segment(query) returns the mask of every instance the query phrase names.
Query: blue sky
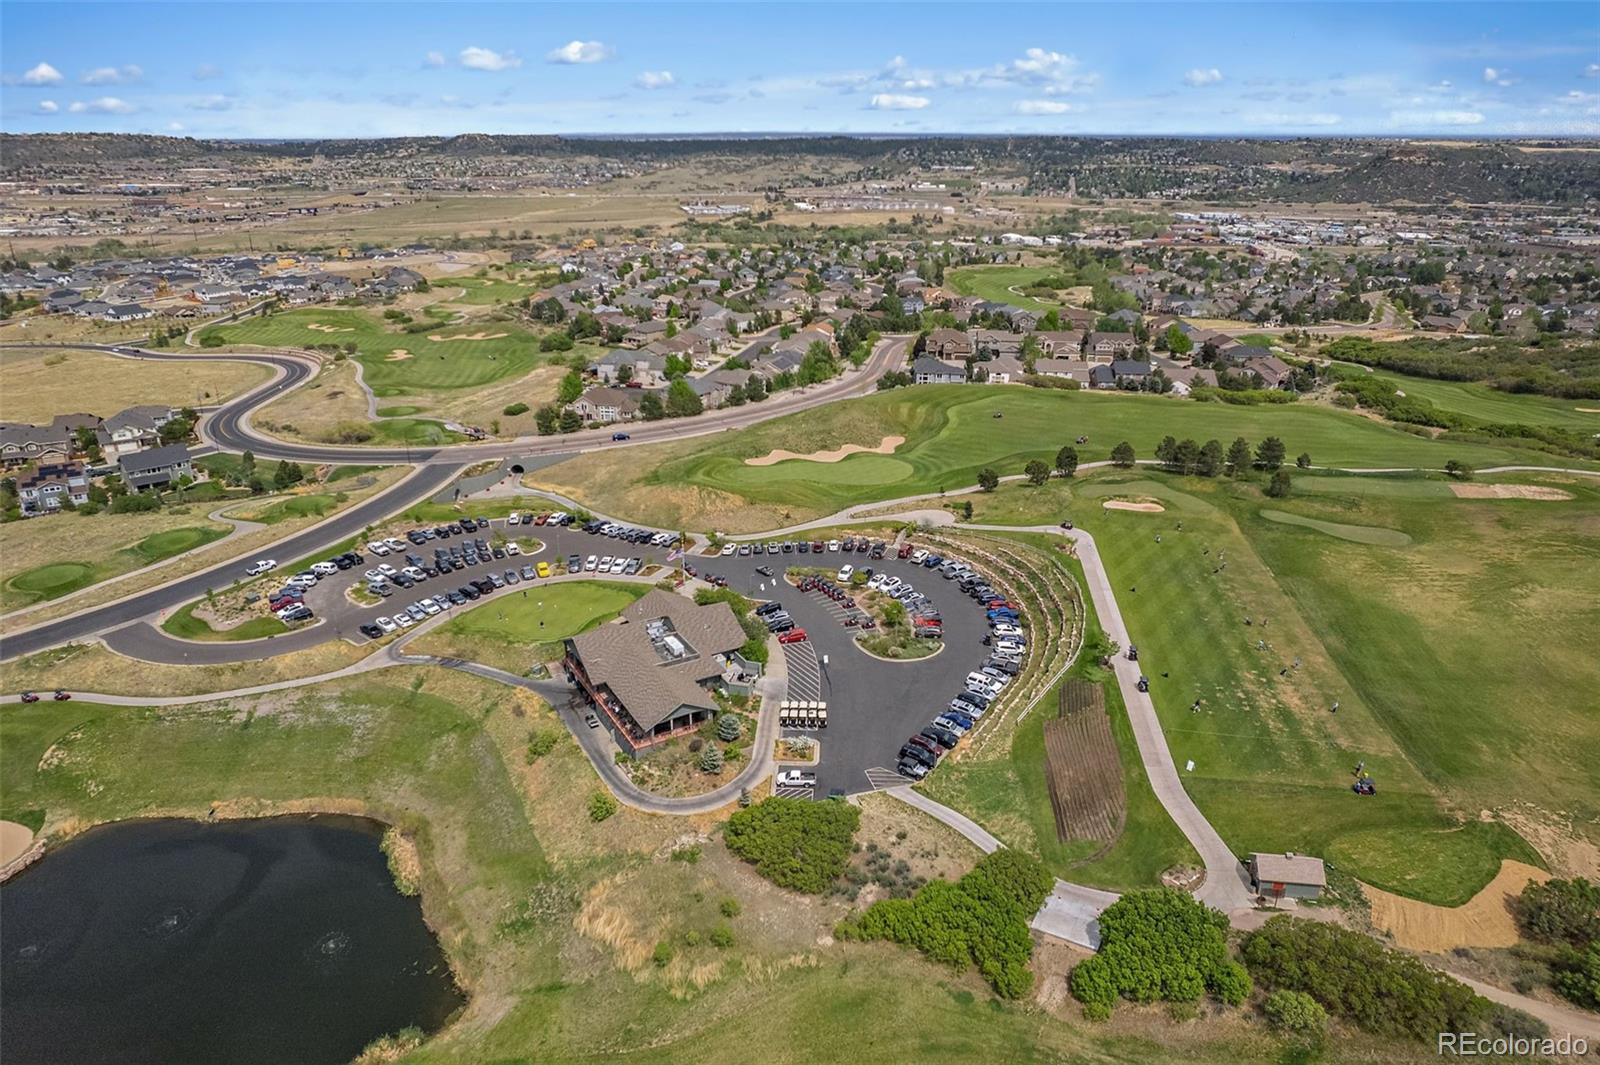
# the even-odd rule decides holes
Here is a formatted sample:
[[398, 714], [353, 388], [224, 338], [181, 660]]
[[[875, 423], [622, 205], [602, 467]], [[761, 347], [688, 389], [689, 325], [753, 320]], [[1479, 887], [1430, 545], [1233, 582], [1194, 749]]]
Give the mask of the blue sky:
[[1600, 3], [1089, 4], [902, 3], [860, 4], [221, 3], [37, 3], [9, 0], [0, 9], [0, 127], [9, 132], [92, 130], [245, 137], [383, 136], [407, 134], [751, 131], [1282, 134], [1600, 134]]

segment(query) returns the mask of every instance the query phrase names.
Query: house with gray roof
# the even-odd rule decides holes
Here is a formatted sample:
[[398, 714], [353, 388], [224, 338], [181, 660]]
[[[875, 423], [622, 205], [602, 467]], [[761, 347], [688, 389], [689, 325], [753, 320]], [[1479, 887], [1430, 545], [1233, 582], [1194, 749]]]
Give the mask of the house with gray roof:
[[164, 488], [186, 476], [193, 477], [192, 459], [188, 447], [182, 443], [149, 449], [122, 456], [118, 463], [125, 484], [132, 492]]
[[943, 383], [962, 383], [966, 381], [965, 367], [924, 356], [916, 359], [910, 368], [915, 384]]

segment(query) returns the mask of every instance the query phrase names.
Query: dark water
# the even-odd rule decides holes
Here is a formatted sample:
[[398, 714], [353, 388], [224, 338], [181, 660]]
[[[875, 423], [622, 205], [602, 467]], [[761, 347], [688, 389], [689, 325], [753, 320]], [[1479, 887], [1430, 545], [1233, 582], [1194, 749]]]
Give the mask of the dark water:
[[414, 1024], [431, 1033], [463, 1003], [418, 902], [395, 891], [380, 845], [382, 825], [360, 818], [326, 816], [206, 823], [183, 820], [131, 821], [92, 829], [0, 887], [0, 1060], [6, 1065], [115, 1063], [119, 1065], [310, 1065], [349, 1062], [370, 1040]]

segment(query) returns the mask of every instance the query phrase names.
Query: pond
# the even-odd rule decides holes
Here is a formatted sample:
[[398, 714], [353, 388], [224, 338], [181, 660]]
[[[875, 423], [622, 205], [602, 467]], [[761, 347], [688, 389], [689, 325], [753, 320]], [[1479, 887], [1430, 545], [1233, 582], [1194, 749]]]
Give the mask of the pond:
[[0, 887], [0, 981], [6, 1006], [0, 1013], [0, 1052], [8, 1065], [49, 1062], [238, 1065], [347, 1063], [375, 1038], [413, 1026], [436, 1032], [464, 1002], [438, 943], [424, 922], [419, 902], [396, 891], [380, 843], [384, 825], [358, 817], [318, 816], [231, 821], [141, 820], [101, 826], [73, 839]]

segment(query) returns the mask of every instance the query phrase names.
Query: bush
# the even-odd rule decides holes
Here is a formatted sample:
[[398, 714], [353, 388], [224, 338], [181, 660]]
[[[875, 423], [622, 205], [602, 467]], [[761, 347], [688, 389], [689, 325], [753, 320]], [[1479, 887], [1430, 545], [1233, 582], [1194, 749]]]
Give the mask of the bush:
[[508, 405], [503, 408], [503, 415], [508, 416], [517, 416], [525, 413], [530, 409], [528, 404], [521, 402], [517, 402]]
[[1263, 1010], [1269, 1022], [1275, 1029], [1294, 1036], [1316, 1038], [1325, 1032], [1328, 1016], [1322, 1005], [1306, 993], [1292, 990], [1279, 990], [1270, 993], [1263, 1004]]
[[737, 741], [742, 736], [743, 725], [739, 715], [728, 713], [718, 718], [716, 728], [717, 738], [724, 742], [730, 742]]
[[1229, 955], [1226, 938], [1227, 918], [1185, 894], [1170, 888], [1127, 893], [1100, 917], [1101, 943], [1098, 955], [1074, 968], [1069, 987], [1093, 1018], [1107, 1016], [1117, 996], [1141, 1003], [1195, 1001], [1208, 991], [1229, 1005], [1243, 1002], [1252, 988], [1249, 976]]
[[670, 942], [662, 941], [657, 944], [652, 953], [652, 961], [658, 967], [665, 967], [672, 959], [674, 952]]
[[702, 771], [708, 773], [717, 773], [723, 768], [724, 760], [722, 749], [713, 744], [707, 744], [704, 749], [699, 760], [699, 766]]
[[1488, 1002], [1455, 979], [1431, 969], [1411, 955], [1386, 948], [1375, 939], [1337, 926], [1279, 915], [1243, 939], [1242, 956], [1252, 975], [1267, 989], [1303, 991], [1332, 1013], [1371, 1033], [1432, 1041], [1439, 1031], [1477, 1031], [1493, 1018]]
[[713, 929], [709, 936], [709, 940], [712, 945], [720, 949], [726, 949], [734, 945], [735, 938], [732, 929], [724, 925]]
[[1554, 968], [1553, 986], [1559, 993], [1581, 1007], [1590, 1010], [1600, 1010], [1600, 941], [1590, 943], [1587, 949], [1581, 953], [1569, 950], [1559, 958]]
[[1529, 883], [1514, 904], [1515, 916], [1520, 927], [1530, 938], [1549, 943], [1559, 942], [1581, 947], [1600, 939], [1600, 884], [1583, 878], [1554, 879], [1541, 883]]
[[821, 893], [843, 870], [849, 857], [851, 841], [859, 823], [860, 809], [844, 802], [817, 802], [773, 797], [731, 815], [724, 831], [725, 843], [734, 854], [754, 865], [759, 873], [779, 886], [813, 894]]
[[589, 818], [594, 822], [601, 822], [616, 814], [618, 807], [616, 800], [609, 793], [597, 791], [591, 795], [588, 806]]
[[532, 764], [555, 748], [564, 734], [564, 730], [553, 729], [535, 729], [530, 734], [526, 750], [525, 759], [528, 764]]
[[1053, 878], [1038, 860], [1020, 851], [1004, 849], [983, 857], [972, 870], [955, 883], [938, 879], [924, 886], [910, 899], [887, 899], [873, 904], [856, 920], [842, 922], [836, 931], [842, 938], [883, 939], [915, 947], [931, 958], [952, 966], [975, 965], [1000, 996], [1021, 999], [1031, 989], [1032, 975], [1027, 967], [1033, 950], [1029, 923], [1053, 887]]
[[730, 918], [737, 917], [743, 909], [737, 899], [727, 898], [722, 901], [719, 905], [719, 911], [723, 917]]

